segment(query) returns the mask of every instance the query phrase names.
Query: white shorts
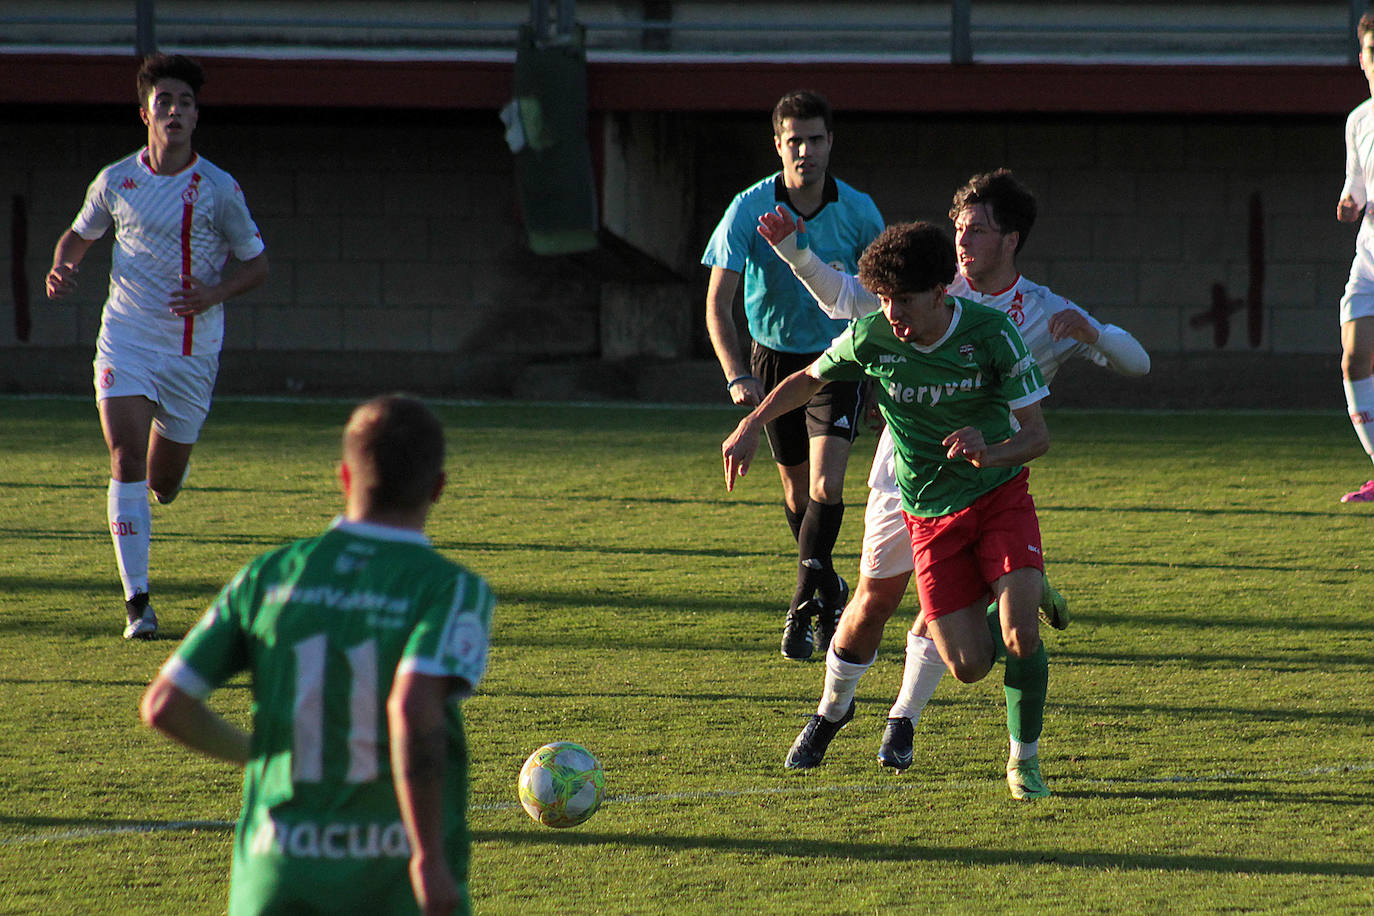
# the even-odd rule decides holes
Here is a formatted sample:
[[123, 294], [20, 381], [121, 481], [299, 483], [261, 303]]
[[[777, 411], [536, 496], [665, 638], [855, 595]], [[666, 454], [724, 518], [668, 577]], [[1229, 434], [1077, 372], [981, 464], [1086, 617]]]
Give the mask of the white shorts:
[[913, 573], [914, 565], [911, 538], [902, 515], [900, 494], [896, 491], [875, 487], [870, 490], [865, 512], [864, 536], [860, 567], [860, 574], [869, 578], [886, 578]]
[[155, 403], [154, 429], [162, 437], [176, 443], [189, 444], [196, 442], [209, 410], [218, 368], [219, 354], [188, 356], [161, 353], [140, 348], [111, 344], [102, 338], [98, 343], [94, 366], [94, 384], [97, 403], [110, 397], [143, 396]]
[[1374, 316], [1374, 281], [1364, 276], [1353, 266], [1340, 302], [1340, 323], [1344, 324], [1354, 319]]

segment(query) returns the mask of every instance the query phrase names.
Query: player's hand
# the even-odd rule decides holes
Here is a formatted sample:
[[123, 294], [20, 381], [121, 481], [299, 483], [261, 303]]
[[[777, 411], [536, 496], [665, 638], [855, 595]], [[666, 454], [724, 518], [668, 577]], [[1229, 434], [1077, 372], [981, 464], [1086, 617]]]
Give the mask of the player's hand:
[[1070, 337], [1083, 343], [1091, 345], [1096, 343], [1100, 334], [1083, 313], [1075, 309], [1065, 309], [1051, 316], [1048, 323], [1048, 327], [1053, 339], [1057, 341]]
[[804, 221], [800, 219], [795, 219], [787, 208], [778, 205], [773, 213], [766, 212], [760, 215], [758, 222], [757, 230], [761, 236], [773, 246], [777, 246], [794, 233], [804, 232]]
[[750, 423], [746, 417], [722, 444], [722, 456], [727, 491], [732, 493], [736, 479], [745, 476], [758, 446], [759, 434], [757, 427]]
[[988, 447], [981, 430], [973, 427], [964, 427], [952, 433], [941, 442], [947, 449], [947, 457], [951, 459], [964, 458], [976, 467], [982, 468], [987, 457]]
[[1357, 222], [1361, 216], [1363, 208], [1356, 203], [1353, 198], [1348, 195], [1338, 201], [1337, 214], [1337, 219], [1342, 222]]
[[74, 264], [55, 264], [47, 274], [45, 283], [47, 298], [55, 300], [64, 297], [76, 288], [75, 276], [79, 270], [78, 266]]
[[865, 419], [865, 424], [869, 430], [875, 433], [881, 433], [885, 425], [885, 420], [878, 405], [877, 390], [876, 385], [866, 385], [865, 390], [865, 395], [862, 407], [862, 412]]
[[179, 317], [188, 317], [202, 313], [222, 300], [218, 286], [206, 286], [194, 277], [182, 276], [183, 288], [172, 291], [169, 309]]
[[732, 401], [735, 405], [750, 407], [756, 406], [762, 401], [764, 392], [760, 381], [752, 377], [745, 377], [730, 387], [729, 392]]
[[461, 903], [461, 892], [446, 863], [441, 858], [431, 865], [425, 863], [433, 860], [421, 860], [413, 856], [409, 865], [412, 888], [424, 916], [451, 916]]

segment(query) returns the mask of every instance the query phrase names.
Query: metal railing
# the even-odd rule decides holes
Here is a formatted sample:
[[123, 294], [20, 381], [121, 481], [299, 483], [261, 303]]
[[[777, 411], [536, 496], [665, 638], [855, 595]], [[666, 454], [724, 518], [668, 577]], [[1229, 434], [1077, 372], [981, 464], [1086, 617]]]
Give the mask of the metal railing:
[[[590, 55], [689, 55], [707, 57], [887, 56], [969, 63], [980, 60], [1148, 59], [1166, 63], [1182, 59], [1213, 59], [1234, 62], [1353, 61], [1358, 53], [1353, 30], [1367, 0], [1338, 0], [1280, 5], [1146, 2], [1100, 6], [1058, 2], [1016, 4], [954, 0], [949, 3], [793, 4], [786, 19], [753, 20], [749, 4], [695, 4], [710, 11], [703, 18], [691, 4], [664, 5], [673, 18], [620, 18], [618, 4], [583, 2], [587, 18], [579, 20], [576, 0], [529, 0], [527, 21], [522, 3], [488, 3], [482, 9], [495, 16], [474, 18], [475, 3], [453, 3], [454, 15], [441, 15], [445, 4], [431, 3], [410, 15], [340, 16], [334, 3], [296, 2], [275, 15], [250, 14], [227, 3], [214, 15], [172, 14], [153, 0], [131, 0], [128, 16], [81, 12], [76, 2], [57, 13], [50, 4], [28, 14], [0, 12], [0, 50], [28, 46], [54, 52], [100, 48], [148, 53], [164, 39], [169, 46], [199, 50], [222, 48], [278, 54], [461, 54], [477, 52], [513, 53], [515, 34], [526, 21], [544, 40], [555, 41], [581, 27]], [[844, 18], [829, 18], [836, 9], [844, 9]]]

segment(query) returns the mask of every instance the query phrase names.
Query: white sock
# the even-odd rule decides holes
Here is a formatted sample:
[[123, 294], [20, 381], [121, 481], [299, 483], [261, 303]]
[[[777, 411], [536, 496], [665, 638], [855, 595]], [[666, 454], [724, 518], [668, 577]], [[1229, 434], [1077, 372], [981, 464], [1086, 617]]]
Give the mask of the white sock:
[[1344, 379], [1343, 383], [1350, 420], [1365, 451], [1374, 461], [1374, 442], [1371, 438], [1371, 427], [1374, 423], [1374, 376], [1352, 381]]
[[933, 640], [908, 631], [907, 638], [906, 658], [901, 688], [897, 698], [889, 713], [889, 718], [907, 717], [915, 725], [932, 696], [945, 671], [946, 667]]
[[1025, 743], [1019, 741], [1014, 738], [1010, 738], [1010, 749], [1009, 758], [1015, 760], [1023, 760], [1038, 755], [1038, 740]]
[[837, 657], [833, 644], [826, 655], [826, 675], [823, 694], [817, 708], [817, 714], [832, 722], [838, 722], [844, 715], [854, 698], [858, 681], [876, 658], [876, 653], [867, 663], [851, 663]]
[[107, 494], [107, 516], [121, 578], [127, 599], [140, 592], [148, 592], [148, 578], [151, 514], [146, 481], [122, 482], [111, 479]]

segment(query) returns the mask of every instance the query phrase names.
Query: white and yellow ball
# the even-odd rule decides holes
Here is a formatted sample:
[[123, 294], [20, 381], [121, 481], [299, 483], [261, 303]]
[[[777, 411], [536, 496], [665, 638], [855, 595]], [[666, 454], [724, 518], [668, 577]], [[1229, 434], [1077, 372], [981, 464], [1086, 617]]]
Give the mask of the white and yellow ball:
[[519, 780], [519, 801], [531, 818], [546, 826], [558, 828], [572, 827], [584, 822], [598, 809], [604, 795], [604, 772], [597, 758], [586, 748], [573, 742], [559, 741], [541, 746], [527, 758], [521, 770]]

